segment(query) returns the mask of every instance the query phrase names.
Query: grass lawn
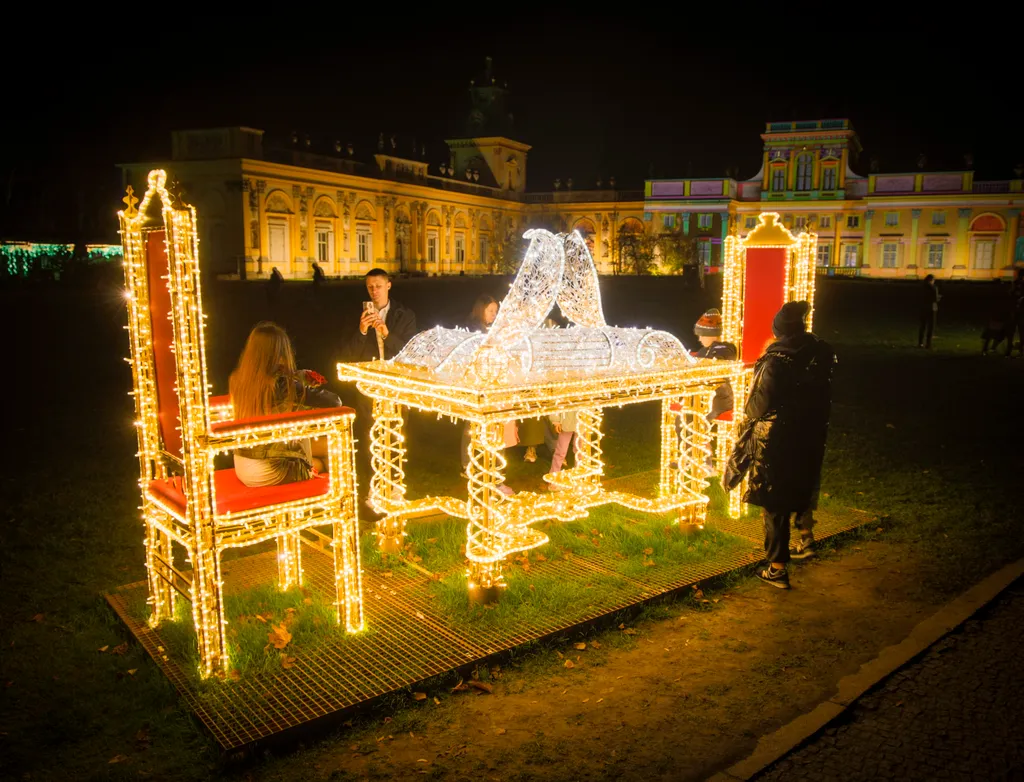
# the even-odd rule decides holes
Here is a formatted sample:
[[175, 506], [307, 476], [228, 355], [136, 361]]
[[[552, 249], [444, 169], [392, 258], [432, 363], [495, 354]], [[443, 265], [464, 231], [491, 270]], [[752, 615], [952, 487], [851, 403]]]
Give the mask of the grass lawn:
[[[100, 595], [144, 576], [142, 537], [123, 302], [112, 287], [87, 291], [26, 289], [0, 292], [0, 312], [12, 340], [14, 376], [5, 414], [8, 452], [2, 494], [0, 654], [0, 777], [42, 779], [206, 779], [219, 759], [168, 683], [127, 635]], [[904, 560], [892, 569], [903, 593], [926, 605], [938, 604], [1022, 553], [1018, 484], [1024, 361], [980, 356], [980, 332], [992, 290], [984, 285], [946, 284], [934, 351], [917, 350], [911, 286], [853, 280], [820, 281], [815, 330], [838, 349], [833, 419], [823, 481], [824, 502], [870, 510], [883, 516], [884, 536], [856, 536], [851, 549], [889, 547]], [[544, 558], [613, 549], [608, 586], [666, 562], [682, 562], [734, 544], [725, 534], [689, 538], [665, 529], [664, 520], [604, 507], [582, 522], [543, 526], [552, 541], [509, 569], [509, 591], [520, 611], [570, 611], [586, 600], [586, 584], [542, 584]], [[268, 317], [291, 332], [300, 363], [331, 377], [342, 337], [353, 325], [365, 292], [354, 284], [332, 284], [314, 301], [309, 285], [288, 283], [274, 308], [258, 286], [214, 282], [206, 287], [211, 383], [220, 392], [251, 324]], [[282, 665], [282, 654], [263, 654], [268, 624], [288, 620], [296, 644], [313, 642], [326, 617], [321, 595], [265, 591], [237, 596], [228, 607], [246, 671]], [[663, 327], [689, 340], [694, 320], [718, 298], [713, 286], [701, 295], [684, 289], [675, 278], [605, 280], [602, 292], [609, 323]], [[334, 780], [399, 774], [380, 755], [348, 749], [377, 743], [373, 729], [359, 723], [318, 746], [229, 776], [268, 779], [329, 778], [311, 765], [329, 752], [363, 757], [358, 772], [336, 763]], [[449, 422], [415, 414], [409, 419], [410, 492], [448, 492], [458, 473], [459, 430]], [[610, 478], [655, 469], [658, 413], [653, 404], [608, 411], [604, 443]], [[397, 281], [392, 295], [417, 311], [421, 327], [460, 320], [480, 291], [501, 296], [507, 281], [466, 279]], [[843, 659], [845, 640], [810, 629], [795, 635], [756, 671], [747, 666], [766, 689], [784, 668], [789, 676], [809, 659]], [[518, 697], [528, 711], [531, 694], [561, 686], [560, 664], [545, 647], [517, 653], [510, 667], [534, 678], [505, 679], [510, 704]], [[465, 526], [459, 521], [411, 526], [410, 545], [439, 572], [458, 567]], [[692, 645], [716, 638], [718, 605], [690, 608], [651, 608], [647, 615], [652, 636], [684, 619], [698, 627]], [[500, 623], [507, 608], [469, 609], [456, 573], [433, 585], [453, 621]], [[431, 731], [473, 720], [442, 705], [434, 718], [404, 708], [394, 712], [387, 733]], [[646, 648], [618, 634], [593, 658], [595, 683]], [[703, 719], [737, 720], [713, 705], [729, 701], [717, 680], [710, 691], [687, 690], [692, 706], [711, 709]], [[544, 464], [528, 465], [512, 450], [508, 481], [514, 488], [537, 489]], [[515, 750], [533, 758], [568, 757], [557, 744], [530, 734]], [[893, 609], [896, 591], [869, 591], [862, 596], [864, 614]], [[392, 567], [366, 542], [363, 561], [367, 568]], [[636, 711], [639, 731], [654, 712], [658, 695], [644, 693], [650, 707]], [[590, 735], [610, 746], [625, 735], [593, 726]], [[759, 601], [735, 621], [760, 622]], [[693, 732], [675, 742], [700, 741], [699, 725]], [[188, 632], [182, 629], [180, 653], [188, 655]], [[586, 725], [573, 711], [565, 724]], [[438, 688], [439, 702], [448, 704], [447, 689]], [[466, 766], [461, 773], [476, 775], [483, 767]], [[826, 551], [821, 573], [832, 563]]]

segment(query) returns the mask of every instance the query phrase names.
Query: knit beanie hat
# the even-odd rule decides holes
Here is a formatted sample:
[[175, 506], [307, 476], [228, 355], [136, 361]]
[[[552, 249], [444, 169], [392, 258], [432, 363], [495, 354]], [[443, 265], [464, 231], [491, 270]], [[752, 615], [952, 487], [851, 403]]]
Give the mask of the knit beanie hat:
[[694, 331], [697, 336], [702, 337], [717, 337], [722, 335], [722, 319], [720, 310], [713, 308], [706, 311], [698, 320], [695, 325]]
[[804, 301], [795, 301], [784, 304], [773, 320], [773, 333], [778, 338], [792, 336], [806, 331], [805, 319], [810, 309], [808, 302]]

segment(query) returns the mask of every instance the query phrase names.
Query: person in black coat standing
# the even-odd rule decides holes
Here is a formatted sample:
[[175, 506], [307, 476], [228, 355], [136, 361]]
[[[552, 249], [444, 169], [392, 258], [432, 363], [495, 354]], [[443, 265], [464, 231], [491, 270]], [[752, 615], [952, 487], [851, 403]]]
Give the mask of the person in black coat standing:
[[941, 296], [937, 288], [934, 275], [928, 274], [924, 281], [924, 287], [920, 294], [919, 313], [919, 347], [931, 350], [933, 333], [935, 327], [939, 303]]
[[[389, 294], [392, 284], [387, 271], [375, 267], [365, 274], [365, 283], [370, 301], [364, 303], [358, 325], [349, 333], [342, 346], [343, 359], [349, 363], [393, 359], [417, 332], [416, 318], [414, 312], [395, 300], [391, 300]], [[358, 391], [354, 397], [355, 418], [354, 433], [358, 442], [357, 453], [357, 466], [360, 477], [358, 484], [366, 506], [370, 482], [369, 478], [371, 469], [369, 448], [370, 430], [372, 423], [372, 401]]]
[[[831, 376], [836, 357], [831, 346], [806, 330], [805, 320], [810, 304], [802, 301], [786, 303], [774, 318], [773, 331], [777, 339], [755, 363], [753, 379], [736, 445], [723, 479], [724, 488], [731, 492], [749, 472], [748, 488], [743, 501], [762, 507], [764, 516], [766, 563], [756, 573], [761, 579], [775, 587], [788, 589], [790, 584], [786, 565], [791, 558], [802, 559], [813, 554], [812, 511], [816, 505], [825, 450], [831, 404]], [[790, 517], [795, 514], [802, 540], [795, 553], [790, 553]]]

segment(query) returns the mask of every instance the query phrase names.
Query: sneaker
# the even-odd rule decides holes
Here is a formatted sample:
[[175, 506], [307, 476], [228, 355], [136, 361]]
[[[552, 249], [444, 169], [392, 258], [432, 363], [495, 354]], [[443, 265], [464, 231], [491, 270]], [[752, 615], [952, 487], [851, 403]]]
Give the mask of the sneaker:
[[770, 564], [766, 563], [759, 567], [756, 573], [759, 578], [766, 583], [774, 587], [781, 589], [789, 589], [790, 587], [788, 572], [785, 568], [779, 569], [772, 568]]
[[813, 536], [803, 537], [790, 548], [790, 558], [793, 560], [804, 560], [815, 556], [814, 541]]
[[537, 452], [535, 446], [529, 446], [526, 450], [523, 461], [533, 463], [537, 461]]

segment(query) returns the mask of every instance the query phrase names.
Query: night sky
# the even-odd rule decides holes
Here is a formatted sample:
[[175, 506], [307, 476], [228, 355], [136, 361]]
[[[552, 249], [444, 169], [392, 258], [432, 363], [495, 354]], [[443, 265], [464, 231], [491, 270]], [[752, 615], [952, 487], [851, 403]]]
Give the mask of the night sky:
[[[171, 73], [144, 64], [142, 45], [102, 48], [53, 45], [43, 69], [21, 69], [7, 79], [8, 106], [22, 107], [5, 129], [0, 233], [8, 239], [112, 240], [121, 179], [114, 164], [169, 156], [171, 130], [246, 124], [267, 131], [267, 139], [287, 140], [293, 130], [310, 136], [313, 150], [330, 151], [335, 140], [355, 143], [358, 153], [373, 153], [379, 133], [398, 135], [399, 152], [426, 143], [431, 172], [446, 156], [443, 139], [460, 134], [469, 109], [469, 80], [482, 74], [485, 56], [493, 57], [495, 78], [508, 85], [517, 138], [529, 144], [528, 189], [551, 190], [554, 178], [574, 178], [574, 189], [593, 188], [596, 180], [614, 175], [620, 188], [640, 187], [646, 177], [719, 176], [734, 166], [742, 179], [758, 172], [765, 121], [850, 117], [865, 149], [853, 169], [866, 174], [873, 156], [883, 171], [916, 170], [919, 154], [927, 155], [926, 169], [964, 168], [964, 155], [972, 152], [978, 179], [1012, 179], [1014, 165], [1024, 161], [1024, 89], [1013, 41], [989, 29], [983, 43], [960, 44], [953, 23], [943, 31], [885, 29], [905, 43], [882, 45], [860, 20], [810, 18], [806, 42], [789, 30], [769, 58], [759, 31], [738, 32], [735, 45], [714, 33], [717, 20], [727, 24], [728, 15], [708, 9], [694, 16], [691, 33], [675, 22], [632, 31], [621, 24], [587, 25], [577, 19], [530, 25], [512, 23], [460, 25], [416, 25], [416, 38], [394, 34], [367, 19], [345, 29], [325, 20], [319, 33], [330, 45], [315, 49], [297, 38], [279, 41], [233, 29], [208, 27], [167, 59]], [[126, 94], [122, 87], [127, 62], [139, 66], [143, 87]], [[833, 46], [823, 48], [824, 31], [836, 25], [846, 31]]]

